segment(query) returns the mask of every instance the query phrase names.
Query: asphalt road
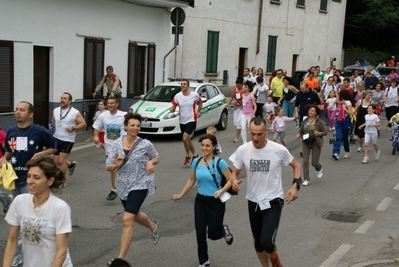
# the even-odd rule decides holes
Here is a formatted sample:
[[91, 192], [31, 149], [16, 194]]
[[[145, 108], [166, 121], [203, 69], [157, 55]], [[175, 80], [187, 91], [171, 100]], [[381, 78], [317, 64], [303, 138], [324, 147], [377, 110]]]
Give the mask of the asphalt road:
[[[356, 153], [357, 144], [351, 144], [352, 153], [349, 159], [343, 159], [343, 151], [339, 161], [334, 161], [331, 156], [332, 145], [328, 141], [332, 132], [324, 139], [325, 143], [320, 161], [323, 166], [324, 176], [318, 180], [315, 170], [311, 168], [311, 184], [307, 187], [302, 187], [297, 201], [284, 207], [279, 232], [277, 236], [277, 244], [283, 264], [287, 267], [296, 266], [302, 267], [393, 266], [392, 260], [398, 258], [399, 244], [398, 213], [399, 209], [398, 194], [399, 190], [397, 170], [399, 155], [391, 156], [391, 146], [386, 128], [381, 126], [381, 135], [378, 141], [380, 146], [381, 158], [378, 162], [371, 160], [369, 164], [362, 164], [363, 153]], [[135, 235], [126, 259], [136, 266], [148, 267], [157, 266], [198, 266], [193, 215], [193, 205], [195, 194], [195, 188], [177, 203], [171, 200], [172, 194], [179, 193], [189, 175], [190, 167], [183, 166], [184, 152], [182, 142], [176, 137], [156, 137], [145, 136], [152, 141], [160, 155], [160, 163], [155, 167], [157, 191], [155, 196], [147, 199], [141, 209], [152, 219], [160, 222], [159, 230], [160, 238], [158, 245], [152, 244], [147, 229], [135, 224]], [[68, 185], [59, 196], [68, 202], [72, 209], [73, 231], [70, 236], [69, 248], [74, 266], [81, 267], [106, 266], [106, 261], [118, 255], [121, 230], [121, 220], [122, 206], [119, 200], [109, 201], [105, 200], [110, 188], [109, 175], [105, 170], [105, 157], [103, 151], [90, 144], [81, 144], [76, 146], [69, 158], [79, 162], [75, 175], [68, 177]], [[225, 223], [229, 225], [234, 237], [234, 242], [230, 247], [222, 240], [208, 242], [211, 265], [220, 267], [235, 266], [259, 266], [253, 247], [247, 212], [244, 190], [228, 201], [225, 218]], [[227, 130], [218, 132], [218, 139], [223, 149], [222, 157], [227, 159], [239, 145], [232, 142], [235, 131], [230, 117]], [[295, 139], [295, 123], [289, 123], [287, 127], [286, 142], [290, 151], [299, 162], [300, 141]], [[359, 215], [358, 221], [351, 223], [328, 220], [323, 217], [329, 212], [335, 212], [347, 218]], [[4, 220], [0, 220], [0, 255], [2, 259], [8, 232], [8, 226]], [[288, 167], [283, 169], [283, 184], [285, 189], [289, 188], [292, 180], [292, 170]], [[78, 135], [79, 143], [90, 137], [90, 131]], [[199, 132], [194, 138], [194, 143], [199, 152], [198, 138], [205, 132]], [[370, 265], [377, 260], [380, 265]], [[386, 124], [383, 113], [382, 125]], [[242, 188], [246, 188], [244, 179]]]

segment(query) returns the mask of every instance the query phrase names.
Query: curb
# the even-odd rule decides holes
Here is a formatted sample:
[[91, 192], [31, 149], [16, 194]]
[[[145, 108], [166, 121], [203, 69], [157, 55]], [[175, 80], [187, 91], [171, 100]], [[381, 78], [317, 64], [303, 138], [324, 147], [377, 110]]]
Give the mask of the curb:
[[[399, 258], [396, 259], [391, 259], [379, 260], [369, 261], [352, 265], [349, 267], [372, 267], [375, 265], [376, 265], [375, 267], [382, 267], [387, 266], [385, 267], [392, 266], [392, 264], [395, 264], [395, 266], [398, 266], [399, 262]], [[388, 264], [390, 265], [387, 265]]]

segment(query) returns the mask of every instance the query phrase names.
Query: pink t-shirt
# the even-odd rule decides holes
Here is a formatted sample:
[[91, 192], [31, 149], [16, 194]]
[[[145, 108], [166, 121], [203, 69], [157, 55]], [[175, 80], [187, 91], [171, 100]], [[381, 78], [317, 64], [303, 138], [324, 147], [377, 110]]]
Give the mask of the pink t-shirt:
[[252, 101], [255, 97], [254, 98], [253, 94], [249, 94], [248, 96], [242, 95], [242, 99], [243, 105], [242, 114], [249, 116], [253, 114], [254, 108]]
[[3, 157], [3, 145], [5, 141], [6, 137], [6, 133], [2, 130], [0, 130], [0, 147], [1, 145], [0, 150], [0, 158]]

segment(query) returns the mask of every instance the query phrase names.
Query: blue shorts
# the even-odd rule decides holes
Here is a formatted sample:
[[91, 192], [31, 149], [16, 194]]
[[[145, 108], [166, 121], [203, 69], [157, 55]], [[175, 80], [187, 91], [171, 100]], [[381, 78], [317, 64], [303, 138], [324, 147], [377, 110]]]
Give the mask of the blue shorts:
[[147, 195], [148, 189], [144, 189], [140, 190], [136, 190], [130, 191], [128, 195], [127, 200], [121, 200], [122, 203], [126, 212], [136, 215], [137, 215]]

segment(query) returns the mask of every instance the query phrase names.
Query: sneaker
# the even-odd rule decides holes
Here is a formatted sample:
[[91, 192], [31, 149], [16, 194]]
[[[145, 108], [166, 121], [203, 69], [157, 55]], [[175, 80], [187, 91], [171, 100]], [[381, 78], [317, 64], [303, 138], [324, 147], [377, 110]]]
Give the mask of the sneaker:
[[392, 136], [389, 140], [389, 141], [393, 141], [393, 137]]
[[375, 161], [378, 161], [380, 158], [380, 149], [375, 155]]
[[191, 157], [187, 156], [185, 158], [184, 165], [190, 165], [191, 163]]
[[23, 255], [19, 254], [15, 256], [11, 265], [13, 267], [20, 266], [18, 265], [22, 264], [23, 260], [22, 261], [22, 256]]
[[335, 153], [335, 154], [332, 155], [332, 156], [335, 160], [339, 160], [339, 155]]
[[344, 158], [349, 158], [350, 154], [350, 152], [345, 152]]
[[236, 138], [232, 141], [235, 143], [241, 142], [240, 141], [240, 139], [238, 138]]
[[154, 231], [150, 232], [151, 237], [153, 244], [157, 244], [159, 239], [159, 234], [157, 232], [159, 224], [157, 221], [154, 221], [153, 223], [155, 227]]
[[332, 131], [335, 131], [335, 127], [332, 127]]
[[107, 197], [106, 200], [112, 201], [113, 200], [117, 197], [117, 193], [115, 191], [111, 190], [111, 191]]
[[269, 257], [271, 264], [272, 267], [283, 267], [283, 266], [280, 260], [278, 253], [276, 253], [276, 256], [274, 260], [273, 258], [273, 260]]
[[228, 225], [224, 225], [224, 228], [225, 234], [224, 238], [227, 244], [230, 245], [233, 243], [233, 236], [230, 231], [228, 227]]
[[198, 267], [210, 267], [210, 263], [211, 262], [207, 261], [204, 263], [199, 265]]
[[302, 186], [307, 186], [311, 183], [310, 182], [309, 180], [304, 180], [304, 183], [303, 181]]
[[329, 131], [332, 131], [332, 128], [330, 126]]
[[323, 176], [323, 172], [321, 168], [318, 172], [317, 170], [317, 177], [320, 178]]
[[364, 157], [362, 162], [363, 164], [367, 164], [369, 160], [369, 158], [368, 157]]
[[363, 150], [363, 148], [362, 147], [358, 147], [357, 152], [362, 152]]
[[73, 175], [75, 171], [77, 165], [77, 161], [72, 161], [70, 166], [68, 167], [68, 171], [69, 175]]

